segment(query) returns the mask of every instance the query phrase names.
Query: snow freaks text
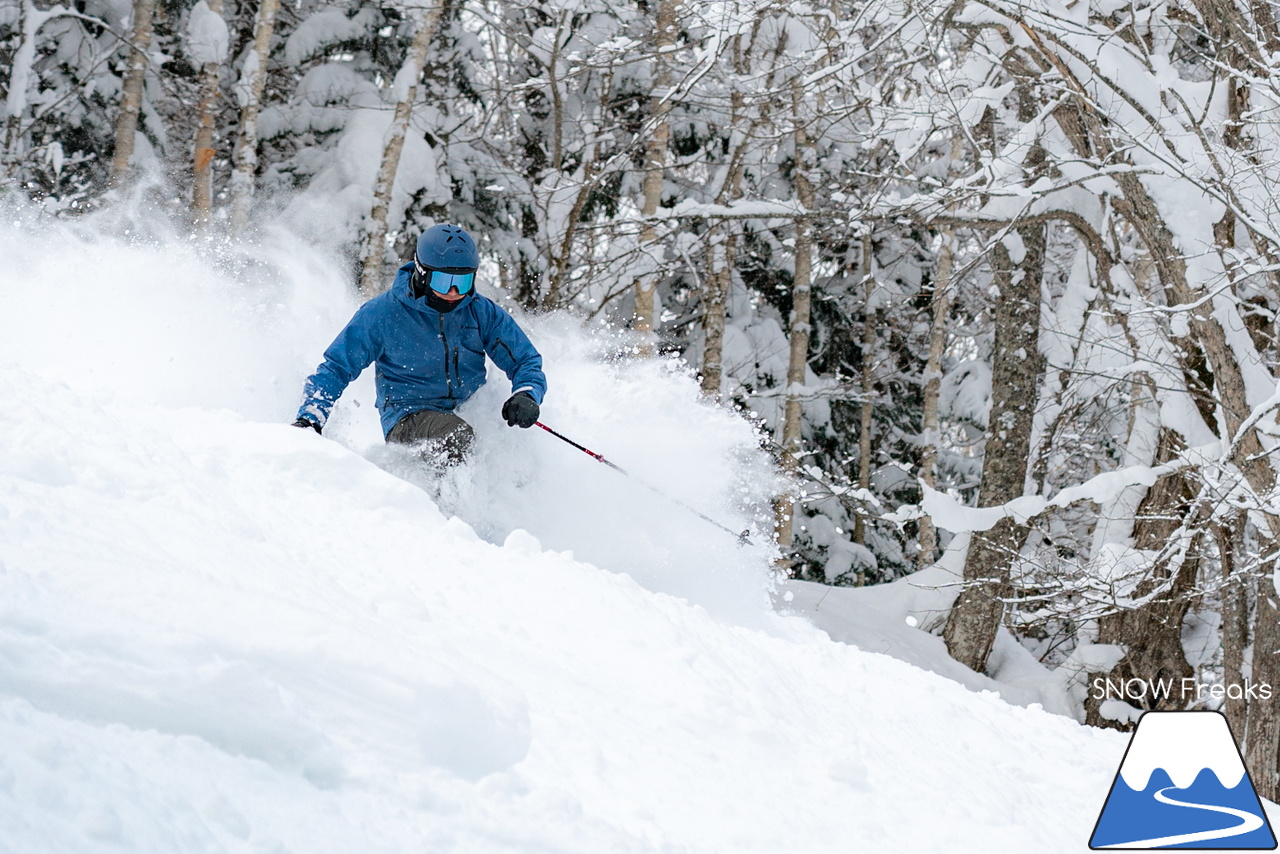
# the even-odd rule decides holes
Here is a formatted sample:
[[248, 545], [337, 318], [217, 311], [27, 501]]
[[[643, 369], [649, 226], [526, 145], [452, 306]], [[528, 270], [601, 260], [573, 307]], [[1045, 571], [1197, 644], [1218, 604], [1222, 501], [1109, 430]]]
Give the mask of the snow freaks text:
[[1091, 684], [1090, 693], [1095, 700], [1170, 700], [1194, 701], [1232, 699], [1267, 700], [1272, 699], [1272, 686], [1264, 682], [1256, 683], [1246, 677], [1242, 684], [1202, 683], [1192, 678], [1147, 680], [1138, 678], [1123, 680], [1115, 680], [1098, 677]]

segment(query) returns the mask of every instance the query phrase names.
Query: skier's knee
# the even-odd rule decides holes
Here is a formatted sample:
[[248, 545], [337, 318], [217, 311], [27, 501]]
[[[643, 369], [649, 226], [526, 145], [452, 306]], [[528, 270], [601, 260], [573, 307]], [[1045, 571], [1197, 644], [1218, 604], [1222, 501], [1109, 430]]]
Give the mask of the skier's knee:
[[474, 444], [475, 438], [474, 429], [466, 422], [459, 419], [457, 426], [439, 441], [441, 455], [451, 464], [461, 463], [468, 457]]
[[386, 436], [386, 442], [412, 447], [426, 462], [452, 465], [464, 461], [474, 444], [474, 428], [452, 412], [418, 411], [405, 416]]

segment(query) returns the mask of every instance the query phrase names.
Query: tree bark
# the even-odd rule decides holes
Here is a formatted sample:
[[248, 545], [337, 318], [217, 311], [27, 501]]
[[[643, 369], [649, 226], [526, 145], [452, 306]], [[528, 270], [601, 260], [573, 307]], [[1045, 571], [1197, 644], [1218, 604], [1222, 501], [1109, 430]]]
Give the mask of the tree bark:
[[[1240, 572], [1241, 559], [1245, 557], [1245, 531], [1247, 516], [1242, 512], [1235, 515], [1228, 523], [1216, 525], [1214, 531], [1217, 541], [1221, 564], [1222, 586], [1222, 618], [1223, 684], [1228, 685], [1243, 685], [1245, 673], [1245, 652], [1249, 644], [1248, 602], [1245, 578]], [[1245, 743], [1247, 702], [1243, 699], [1228, 696], [1222, 709], [1238, 743]]]
[[[1275, 472], [1254, 428], [1240, 432], [1251, 411], [1242, 373], [1221, 326], [1212, 314], [1212, 306], [1205, 304], [1190, 313], [1191, 346], [1201, 349], [1212, 373], [1215, 396], [1226, 427], [1227, 439], [1239, 437], [1232, 460], [1256, 494], [1269, 495], [1275, 485]], [[1116, 176], [1125, 199], [1117, 201], [1117, 208], [1139, 233], [1150, 252], [1172, 302], [1185, 305], [1195, 301], [1195, 294], [1187, 280], [1185, 262], [1155, 203], [1134, 174]], [[1259, 795], [1273, 800], [1280, 796], [1277, 743], [1280, 739], [1280, 718], [1273, 700], [1248, 703], [1247, 713], [1245, 758]], [[1277, 598], [1274, 582], [1268, 577], [1260, 587], [1252, 633], [1254, 638], [1252, 680], [1280, 687], [1280, 617], [1275, 606]], [[1273, 553], [1280, 536], [1280, 517], [1266, 513], [1267, 530], [1262, 534], [1261, 550], [1265, 554]], [[1109, 139], [1096, 131], [1093, 136], [1109, 148]]]
[[242, 84], [244, 91], [240, 120], [240, 130], [234, 151], [232, 173], [230, 182], [231, 194], [230, 228], [234, 235], [242, 232], [247, 223], [254, 193], [258, 159], [258, 118], [267, 75], [270, 47], [279, 0], [260, 0], [255, 20], [253, 48], [242, 72]]
[[[955, 228], [948, 226], [943, 229], [933, 284], [932, 311], [929, 354], [926, 363], [922, 408], [922, 444], [920, 460], [920, 481], [928, 488], [935, 488], [938, 450], [941, 440], [939, 405], [943, 364], [946, 349], [951, 300], [951, 282], [954, 269], [956, 241]], [[936, 528], [928, 514], [919, 519], [917, 569], [923, 569], [933, 564], [938, 549]], [[952, 136], [947, 178], [954, 178], [963, 149], [964, 137], [960, 132]]]
[[[669, 120], [672, 74], [666, 54], [675, 43], [677, 0], [658, 0], [656, 22], [656, 59], [655, 94], [651, 99], [651, 114], [654, 125], [646, 150], [641, 214], [645, 219], [640, 238], [641, 248], [647, 252], [653, 252], [657, 237], [651, 220], [660, 205], [670, 131]], [[639, 333], [638, 349], [641, 357], [652, 356], [656, 350], [654, 338], [656, 284], [661, 275], [657, 270], [637, 278], [634, 285], [634, 313], [632, 328]]]
[[[790, 349], [783, 419], [780, 432], [781, 467], [785, 480], [791, 481], [797, 472], [802, 425], [801, 396], [806, 375], [809, 338], [812, 278], [812, 225], [807, 219], [799, 218], [796, 222], [795, 268], [793, 288], [793, 306], [790, 319], [789, 341]], [[790, 549], [794, 540], [794, 523], [795, 501], [791, 495], [783, 495], [774, 500], [775, 538], [782, 553], [779, 559], [780, 567], [790, 569]]]
[[[801, 399], [807, 372], [811, 320], [812, 264], [813, 242], [811, 220], [799, 216], [796, 220], [795, 255], [791, 313], [789, 327], [789, 358], [783, 420], [780, 426], [781, 467], [785, 478], [790, 482], [798, 468], [802, 422]], [[802, 208], [807, 211], [812, 209], [815, 197], [813, 186], [808, 176], [810, 143], [804, 124], [801, 120], [802, 91], [799, 78], [792, 78], [793, 141], [795, 154], [795, 180], [796, 194]], [[775, 538], [781, 552], [779, 560], [780, 568], [790, 569], [790, 548], [794, 540], [794, 521], [795, 503], [792, 495], [783, 495], [774, 500]]]
[[[1143, 679], [1150, 683], [1169, 680], [1175, 689], [1164, 699], [1148, 695], [1144, 710], [1174, 710], [1186, 707], [1181, 691], [1182, 679], [1192, 677], [1195, 673], [1186, 659], [1181, 638], [1184, 619], [1190, 604], [1188, 594], [1195, 584], [1199, 562], [1194, 556], [1186, 556], [1176, 566], [1164, 561], [1134, 591], [1136, 596], [1142, 597], [1165, 585], [1169, 588], [1140, 607], [1104, 616], [1098, 620], [1098, 643], [1123, 645], [1126, 654], [1108, 673], [1090, 674], [1113, 680]], [[1180, 472], [1158, 480], [1148, 491], [1137, 511], [1133, 537], [1134, 548], [1158, 552], [1186, 523], [1188, 511], [1195, 498], [1194, 486], [1186, 474]], [[1100, 710], [1102, 700], [1091, 692], [1085, 697], [1086, 724], [1129, 731], [1133, 725], [1104, 718]], [[1161, 464], [1177, 459], [1182, 444], [1172, 431], [1163, 430], [1154, 463]]]
[[387, 289], [383, 274], [389, 211], [398, 167], [429, 47], [435, 36], [443, 6], [441, 1], [431, 7], [418, 12], [418, 27], [394, 83], [393, 88], [403, 87], [403, 93], [397, 102], [393, 118], [384, 138], [384, 150], [374, 189], [374, 197], [362, 255], [362, 272], [358, 289], [366, 300]]
[[[1247, 714], [1245, 758], [1257, 794], [1274, 802], [1280, 795], [1280, 771], [1278, 765], [1280, 742], [1276, 737], [1280, 730], [1280, 705], [1273, 693], [1272, 699], [1248, 702]], [[1280, 690], [1280, 654], [1280, 600], [1272, 577], [1268, 574], [1259, 586], [1253, 629], [1254, 640], [1251, 672], [1252, 682], [1270, 685], [1273, 692]]]
[[[951, 300], [951, 281], [954, 265], [954, 229], [949, 227], [943, 230], [933, 288], [930, 348], [926, 364], [922, 408], [922, 445], [920, 461], [920, 480], [927, 488], [935, 488], [938, 448], [941, 441], [939, 406], [943, 361], [946, 347]], [[919, 553], [917, 559], [917, 569], [923, 569], [935, 563], [937, 549], [937, 532], [930, 516], [926, 515], [919, 520]]]
[[[1041, 285], [1046, 241], [1042, 224], [1017, 228], [1025, 254], [1016, 275], [1006, 246], [997, 243], [992, 253], [996, 287], [995, 330], [992, 377], [992, 401], [979, 492], [981, 506], [996, 506], [1022, 496], [1026, 477], [1035, 404], [1043, 360], [1038, 347]], [[1003, 615], [1004, 600], [1010, 593], [1009, 570], [1025, 539], [1025, 528], [1006, 517], [990, 530], [973, 535], [964, 567], [964, 588], [951, 611], [943, 633], [950, 655], [976, 672], [984, 672]]]
[[[1213, 315], [1213, 304], [1206, 301], [1189, 312], [1190, 346], [1200, 348], [1213, 376], [1215, 398], [1225, 426], [1228, 440], [1237, 439], [1230, 462], [1236, 465], [1255, 494], [1270, 495], [1277, 477], [1254, 427], [1240, 433], [1251, 411], [1241, 369], [1217, 319]], [[1197, 295], [1188, 280], [1184, 256], [1158, 208], [1137, 174], [1121, 170], [1113, 174], [1123, 196], [1115, 201], [1116, 210], [1134, 227], [1148, 250], [1172, 304], [1194, 304]], [[1277, 745], [1280, 741], [1280, 718], [1274, 700], [1248, 703], [1245, 758], [1259, 795], [1275, 800], [1280, 793]], [[1280, 615], [1275, 607], [1277, 598], [1274, 582], [1269, 577], [1260, 587], [1253, 628], [1254, 645], [1252, 668], [1253, 680], [1280, 687]], [[1083, 99], [1074, 107], [1061, 107], [1054, 116], [1076, 149], [1107, 162], [1127, 163], [1129, 158], [1117, 154], [1108, 130], [1088, 101]], [[1264, 511], [1267, 529], [1262, 535], [1261, 553], [1273, 554], [1280, 539], [1280, 517]], [[1080, 93], [1085, 89], [1058, 57], [1033, 38], [1045, 56]]]
[[[874, 411], [875, 359], [876, 330], [874, 312], [872, 308], [875, 287], [873, 242], [870, 230], [862, 236], [862, 264], [864, 291], [864, 330], [861, 358], [861, 388], [863, 397], [860, 408], [858, 486], [864, 490], [869, 490], [871, 483], [872, 428]], [[866, 546], [866, 520], [861, 513], [855, 517], [852, 539], [854, 543]], [[859, 583], [864, 579], [861, 570], [858, 574]]]
[[[1275, 486], [1275, 472], [1254, 428], [1240, 432], [1251, 412], [1242, 372], [1221, 325], [1213, 315], [1212, 303], [1205, 303], [1189, 312], [1190, 348], [1200, 348], [1213, 376], [1214, 396], [1226, 428], [1226, 440], [1237, 439], [1231, 460], [1257, 495], [1269, 495]], [[1137, 230], [1152, 257], [1171, 302], [1191, 305], [1197, 298], [1187, 278], [1185, 261], [1160, 211], [1136, 175], [1117, 173], [1116, 181], [1125, 198], [1116, 201], [1116, 208]], [[1274, 700], [1248, 703], [1245, 758], [1259, 795], [1275, 800], [1280, 794], [1277, 744], [1280, 740], [1280, 718]], [[1252, 634], [1254, 638], [1252, 669], [1254, 681], [1280, 687], [1280, 617], [1275, 606], [1277, 598], [1274, 582], [1269, 577], [1260, 587]], [[1268, 529], [1261, 535], [1261, 553], [1272, 554], [1280, 537], [1280, 517], [1264, 511]], [[1091, 136], [1104, 156], [1111, 156], [1111, 144], [1096, 118], [1086, 111], [1085, 116], [1092, 126]]]
[[[212, 165], [215, 156], [214, 139], [217, 106], [221, 93], [221, 61], [208, 61], [202, 66], [200, 78], [200, 94], [197, 110], [197, 129], [194, 147], [192, 208], [193, 220], [197, 227], [206, 227], [211, 221], [213, 192], [212, 187], [213, 170]], [[211, 13], [222, 16], [223, 0], [206, 0]]]
[[[1238, 151], [1248, 148], [1245, 130], [1250, 98], [1249, 81], [1259, 60], [1253, 31], [1234, 4], [1201, 0], [1199, 6], [1226, 66], [1234, 71], [1225, 79], [1227, 116], [1222, 133], [1223, 144]], [[1280, 798], [1280, 715], [1274, 699], [1246, 702], [1244, 729], [1235, 732], [1245, 738], [1245, 758], [1258, 795], [1273, 800]], [[1259, 587], [1254, 617], [1251, 680], [1280, 689], [1280, 608], [1274, 577], [1270, 572]], [[1219, 386], [1218, 362], [1227, 362], [1234, 371], [1223, 377], [1223, 391], [1231, 396], [1233, 413], [1227, 412], [1227, 423], [1234, 437], [1250, 409], [1236, 361], [1217, 317], [1203, 316], [1201, 334], [1211, 335], [1216, 354], [1205, 348], [1214, 374], [1215, 387]], [[1262, 445], [1252, 428], [1235, 459], [1254, 490], [1264, 497], [1275, 484], [1275, 472], [1268, 455], [1262, 460]], [[1234, 280], [1237, 270], [1225, 251], [1235, 245], [1236, 219], [1229, 209], [1215, 226], [1214, 237], [1227, 276]], [[1228, 631], [1240, 631], [1241, 627], [1225, 624], [1228, 617], [1242, 621], [1241, 597], [1231, 604], [1230, 597], [1224, 601], [1224, 671]], [[1254, 4], [1254, 10], [1264, 12], [1258, 21], [1268, 44], [1275, 44], [1275, 22], [1265, 4]], [[1267, 514], [1270, 538], [1263, 543], [1263, 554], [1274, 554], [1276, 542], [1280, 541], [1280, 518]], [[1262, 245], [1261, 250], [1269, 254], [1274, 249]]]
[[[719, 226], [713, 226], [709, 244], [709, 270], [703, 319], [704, 343], [701, 373], [701, 392], [710, 399], [719, 400], [723, 383], [723, 342], [728, 295], [732, 285], [732, 272], [736, 257], [736, 222], [727, 221]], [[731, 93], [731, 127], [732, 151], [726, 169], [725, 181], [716, 199], [717, 205], [740, 198], [744, 156], [752, 131], [741, 132], [738, 124], [744, 120], [745, 97], [736, 87]], [[735, 36], [735, 71], [746, 61], [741, 56], [741, 36]]]
[[720, 398], [723, 381], [723, 342], [726, 318], [726, 304], [732, 278], [732, 261], [735, 249], [735, 239], [730, 222], [720, 225], [713, 225], [707, 248], [708, 261], [703, 318], [704, 342], [700, 381], [700, 392], [710, 400], [717, 402]]
[[[536, 262], [530, 258], [527, 250], [522, 245], [517, 263], [516, 282], [516, 299], [523, 307], [531, 311], [538, 307], [541, 295], [542, 275]], [[538, 219], [533, 209], [526, 205], [521, 210], [521, 235], [526, 245], [533, 245], [539, 233]]]
[[126, 73], [122, 85], [121, 107], [117, 119], [110, 182], [112, 187], [122, 187], [128, 184], [132, 176], [131, 161], [133, 154], [147, 66], [147, 52], [152, 37], [155, 0], [133, 0], [133, 17]]

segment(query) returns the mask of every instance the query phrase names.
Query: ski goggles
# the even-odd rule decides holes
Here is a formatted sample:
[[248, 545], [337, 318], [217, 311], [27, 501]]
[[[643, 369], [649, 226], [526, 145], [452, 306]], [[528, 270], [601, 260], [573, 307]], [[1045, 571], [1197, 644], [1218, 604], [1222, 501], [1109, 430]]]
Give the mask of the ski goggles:
[[451, 288], [457, 288], [458, 293], [464, 295], [470, 292], [473, 287], [475, 278], [475, 271], [460, 273], [451, 273], [422, 266], [415, 258], [415, 268], [421, 279], [425, 281], [434, 292], [444, 295], [448, 293]]

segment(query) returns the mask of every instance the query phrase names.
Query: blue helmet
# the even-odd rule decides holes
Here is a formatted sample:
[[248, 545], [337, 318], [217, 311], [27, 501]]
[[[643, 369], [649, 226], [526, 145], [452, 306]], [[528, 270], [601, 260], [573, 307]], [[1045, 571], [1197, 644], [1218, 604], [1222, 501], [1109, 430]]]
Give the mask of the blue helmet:
[[417, 243], [416, 260], [423, 267], [431, 269], [457, 273], [474, 272], [479, 266], [479, 254], [475, 242], [466, 230], [457, 225], [441, 224], [432, 227], [423, 232]]

